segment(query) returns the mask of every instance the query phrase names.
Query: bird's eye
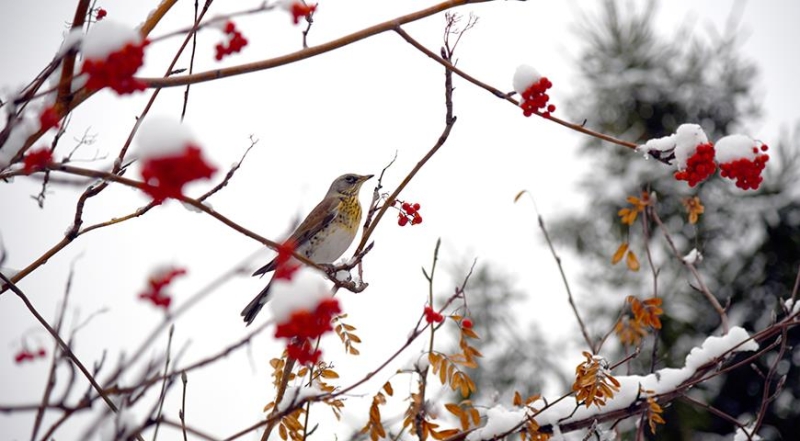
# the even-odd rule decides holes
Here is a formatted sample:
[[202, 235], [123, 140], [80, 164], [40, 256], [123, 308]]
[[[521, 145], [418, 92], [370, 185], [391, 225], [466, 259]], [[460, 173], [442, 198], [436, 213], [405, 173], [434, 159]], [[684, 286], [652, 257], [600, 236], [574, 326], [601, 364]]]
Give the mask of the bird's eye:
[[347, 182], [351, 184], [355, 183], [356, 179], [354, 176], [348, 176], [346, 179]]

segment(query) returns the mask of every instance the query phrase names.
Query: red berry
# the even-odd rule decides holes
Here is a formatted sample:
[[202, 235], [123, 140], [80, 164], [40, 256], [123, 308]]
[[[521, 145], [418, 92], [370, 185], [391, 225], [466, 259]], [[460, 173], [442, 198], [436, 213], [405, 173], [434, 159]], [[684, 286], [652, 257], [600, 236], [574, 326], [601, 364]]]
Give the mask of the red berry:
[[714, 147], [710, 142], [697, 146], [695, 153], [686, 160], [686, 169], [676, 172], [674, 175], [677, 180], [686, 180], [691, 188], [710, 177], [716, 171], [716, 164], [714, 160]]
[[416, 211], [420, 209], [420, 204], [418, 203], [414, 203], [413, 205], [413, 209]]
[[32, 149], [23, 157], [24, 169], [25, 173], [29, 174], [45, 168], [53, 159], [51, 150], [47, 147], [43, 147], [38, 149]]
[[40, 116], [40, 123], [41, 129], [46, 130], [53, 128], [58, 128], [59, 126], [60, 117], [54, 106], [49, 106], [44, 110]]
[[467, 318], [464, 318], [461, 323], [462, 327], [465, 328], [469, 329], [473, 327], [473, 323], [471, 319]]
[[227, 34], [232, 34], [236, 31], [235, 24], [231, 21], [229, 21], [225, 24], [224, 31]]
[[404, 215], [401, 213], [398, 218], [398, 225], [402, 227], [403, 226], [405, 226], [408, 222], [408, 218]]

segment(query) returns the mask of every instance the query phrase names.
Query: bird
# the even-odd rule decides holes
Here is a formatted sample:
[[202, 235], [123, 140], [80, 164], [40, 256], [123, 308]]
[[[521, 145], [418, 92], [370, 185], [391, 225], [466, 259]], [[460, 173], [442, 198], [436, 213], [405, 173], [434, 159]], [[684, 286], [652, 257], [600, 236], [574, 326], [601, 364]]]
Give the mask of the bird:
[[[337, 177], [332, 183], [325, 196], [290, 235], [286, 242], [294, 244], [295, 252], [306, 257], [314, 263], [330, 265], [347, 250], [356, 236], [362, 215], [362, 210], [358, 196], [362, 184], [374, 176], [349, 173]], [[268, 301], [271, 285], [274, 280], [274, 276], [259, 294], [242, 310], [241, 315], [248, 326], [252, 323], [264, 304]], [[254, 272], [252, 276], [261, 276], [277, 268], [277, 257]]]

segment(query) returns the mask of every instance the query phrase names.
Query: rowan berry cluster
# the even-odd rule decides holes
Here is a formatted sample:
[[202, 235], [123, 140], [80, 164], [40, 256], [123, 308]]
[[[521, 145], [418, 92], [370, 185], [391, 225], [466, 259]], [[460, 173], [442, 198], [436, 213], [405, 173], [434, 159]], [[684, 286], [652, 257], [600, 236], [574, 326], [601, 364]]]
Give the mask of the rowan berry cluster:
[[46, 352], [44, 348], [41, 348], [36, 351], [31, 351], [27, 349], [23, 349], [14, 356], [15, 363], [20, 364], [27, 361], [33, 361], [39, 358], [43, 358], [46, 356]]
[[548, 116], [557, 109], [554, 104], [549, 104], [549, 95], [545, 92], [552, 87], [552, 82], [546, 77], [542, 77], [530, 86], [522, 93], [522, 101], [520, 104], [523, 110], [523, 114], [527, 117], [544, 109], [543, 115]]
[[743, 134], [735, 134], [722, 137], [712, 144], [703, 130], [699, 125], [686, 123], [679, 126], [674, 134], [659, 138], [649, 140], [644, 144], [639, 146], [636, 150], [671, 163], [674, 158], [678, 171], [673, 174], [676, 179], [686, 181], [692, 188], [712, 176], [719, 166], [721, 176], [735, 181], [736, 186], [744, 190], [757, 189], [763, 180], [761, 175], [770, 157], [766, 154], [768, 146]]
[[677, 171], [673, 176], [678, 180], [687, 181], [690, 187], [694, 187], [699, 183], [705, 180], [715, 172], [717, 167], [715, 160], [715, 150], [713, 144], [709, 143], [698, 145], [694, 154], [687, 159], [686, 166], [684, 170]]
[[275, 338], [286, 338], [290, 340], [287, 346], [288, 355], [297, 360], [301, 364], [317, 363], [322, 351], [313, 349], [310, 340], [318, 338], [328, 332], [333, 330], [331, 323], [332, 318], [342, 312], [338, 300], [333, 298], [328, 298], [321, 301], [313, 311], [301, 310], [293, 312], [288, 321], [277, 325], [275, 333]]
[[23, 157], [24, 171], [27, 174], [43, 169], [53, 160], [52, 151], [47, 147], [43, 147], [29, 152]]
[[223, 31], [228, 37], [227, 41], [219, 43], [215, 46], [216, 53], [214, 58], [218, 61], [222, 60], [224, 57], [241, 51], [243, 47], [247, 45], [248, 41], [241, 32], [237, 30], [235, 25], [232, 21], [228, 21], [224, 26]]
[[152, 197], [158, 204], [168, 198], [179, 198], [183, 196], [182, 191], [184, 185], [195, 180], [210, 178], [216, 170], [203, 159], [200, 149], [193, 145], [188, 145], [181, 153], [158, 157], [147, 158], [144, 162], [141, 172], [145, 185], [142, 190]]
[[300, 18], [304, 18], [308, 19], [316, 10], [318, 4], [313, 4], [309, 5], [301, 1], [297, 1], [292, 3], [290, 7], [290, 12], [292, 16], [293, 21], [294, 25], [299, 23]]
[[293, 254], [295, 251], [296, 247], [293, 241], [289, 240], [279, 245], [276, 250], [279, 253], [275, 259], [275, 267], [274, 278], [292, 281], [293, 274], [300, 269], [300, 265], [296, 261], [292, 261]]
[[86, 85], [89, 90], [99, 90], [105, 87], [109, 87], [121, 95], [128, 94], [146, 89], [146, 84], [132, 77], [143, 64], [144, 54], [144, 49], [149, 43], [148, 39], [138, 43], [128, 43], [122, 48], [110, 54], [104, 59], [86, 59], [83, 64], [81, 72], [89, 76]]
[[40, 122], [41, 130], [48, 130], [51, 128], [56, 128], [60, 127], [60, 117], [54, 106], [49, 106], [41, 113], [39, 118]]
[[158, 271], [149, 277], [148, 284], [148, 290], [138, 295], [140, 299], [148, 300], [156, 306], [167, 310], [171, 303], [171, 296], [165, 292], [166, 287], [171, 284], [175, 278], [186, 274], [187, 270], [183, 268], [166, 268]]
[[411, 225], [415, 225], [422, 222], [422, 218], [418, 211], [421, 207], [419, 203], [411, 203], [399, 201], [395, 201], [395, 204], [400, 203], [400, 210], [398, 214], [398, 225], [402, 227], [406, 225], [410, 222]]
[[[735, 185], [743, 190], [752, 189], [757, 189], [763, 180], [761, 173], [764, 169], [769, 158], [767, 154], [759, 152], [759, 148], [753, 146], [754, 159], [742, 158], [720, 165], [720, 172], [721, 176], [736, 181]], [[768, 148], [767, 144], [760, 147], [761, 152], [766, 152]]]
[[426, 306], [424, 309], [424, 313], [425, 319], [427, 323], [439, 323], [443, 321], [444, 317], [440, 313], [436, 311], [430, 306]]

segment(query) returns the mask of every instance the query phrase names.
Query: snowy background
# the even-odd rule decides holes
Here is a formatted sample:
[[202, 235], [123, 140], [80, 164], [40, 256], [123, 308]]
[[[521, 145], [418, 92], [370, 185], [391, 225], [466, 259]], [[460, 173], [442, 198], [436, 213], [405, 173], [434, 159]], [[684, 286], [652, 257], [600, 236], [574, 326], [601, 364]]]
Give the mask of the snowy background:
[[[533, 208], [527, 201], [512, 203], [519, 190], [530, 190], [543, 216], [582, 207], [583, 199], [574, 189], [575, 180], [592, 169], [575, 155], [575, 146], [584, 136], [538, 118], [523, 118], [521, 111], [456, 77], [454, 100], [458, 121], [447, 143], [399, 197], [422, 204], [423, 224], [400, 229], [390, 216], [373, 235], [376, 245], [363, 264], [369, 288], [361, 294], [341, 293], [343, 308], [363, 341], [360, 357], [347, 356], [335, 335], [322, 340], [326, 357], [334, 361], [342, 386], [359, 379], [399, 348], [416, 322], [427, 299], [427, 283], [418, 268], [429, 265], [436, 239], [441, 237], [440, 268], [460, 268], [476, 259], [500, 266], [528, 296], [519, 320], [540, 322], [550, 341], [565, 343], [561, 361], [573, 367], [580, 358], [578, 335], [555, 265], [536, 228]], [[444, 124], [443, 69], [390, 31], [330, 53], [284, 67], [192, 86], [185, 121], [221, 172], [241, 157], [253, 137], [259, 141], [227, 188], [209, 200], [216, 210], [265, 237], [278, 239], [319, 201], [333, 178], [343, 173], [376, 174], [398, 154], [383, 183], [390, 192], [437, 140]], [[171, 290], [178, 305], [262, 246], [214, 220], [171, 201], [140, 218], [84, 235], [19, 284], [45, 318], [54, 319], [72, 265], [75, 271], [65, 329], [72, 329], [93, 313], [104, 310], [76, 334], [73, 350], [87, 365], [107, 354], [107, 365], [115, 364], [120, 354], [134, 350], [161, 319], [161, 312], [137, 297], [154, 267], [170, 264], [188, 268], [188, 276], [177, 280]], [[511, 78], [518, 64], [531, 64], [552, 81], [551, 102], [561, 106], [572, 91], [573, 64], [579, 43], [570, 31], [581, 14], [593, 11], [597, 2], [497, 2], [457, 9], [463, 15], [474, 12], [481, 20], [457, 46], [458, 67], [503, 91], [512, 89]], [[758, 89], [763, 91], [764, 117], [746, 129], [767, 143], [800, 117], [794, 98], [800, 96], [800, 64], [791, 43], [799, 39], [800, 4], [791, 0], [751, 2], [671, 1], [658, 9], [658, 32], [669, 34], [687, 22], [704, 32], [722, 32], [733, 7], [743, 7], [740, 30], [749, 34], [741, 51], [761, 68]], [[266, 331], [247, 348], [189, 376], [187, 422], [217, 437], [227, 436], [258, 421], [272, 396], [269, 359], [280, 356], [281, 345]], [[0, 97], [6, 99], [38, 73], [58, 49], [75, 8], [72, 1], [3, 1], [0, 16], [1, 47]], [[30, 198], [40, 190], [39, 179], [20, 178], [0, 186], [0, 233], [7, 255], [4, 267], [22, 269], [59, 241], [72, 220], [78, 190], [51, 185], [43, 210]], [[172, 350], [187, 347], [178, 367], [217, 352], [248, 333], [238, 313], [266, 281], [240, 275], [216, 290], [177, 322]], [[4, 405], [39, 402], [48, 368], [47, 362], [15, 364], [13, 357], [23, 343], [52, 350], [52, 342], [15, 295], [0, 295], [0, 403]], [[124, 142], [149, 93], [122, 98], [104, 90], [76, 110], [55, 158], [62, 156], [87, 132], [95, 141], [77, 152], [85, 167], [105, 168]], [[216, 63], [212, 50], [222, 33], [212, 29], [199, 33], [195, 72], [269, 58], [301, 48], [301, 30], [284, 11], [237, 18], [236, 25], [251, 42], [242, 53]], [[432, 2], [328, 2], [322, 1], [309, 37], [311, 46], [427, 6]], [[89, 224], [128, 214], [149, 201], [141, 192], [114, 185], [88, 202], [83, 219]], [[343, 424], [333, 425], [328, 410], [319, 410], [322, 431], [347, 436], [364, 424], [370, 399], [348, 400]], [[142, 76], [161, 76], [181, 39], [172, 38], [148, 47]], [[403, 27], [435, 53], [441, 44], [444, 19], [442, 14]], [[113, 19], [137, 25], [157, 2], [110, 2], [102, 5]], [[28, 438], [33, 415], [0, 415], [0, 439]], [[193, 2], [179, 2], [152, 34], [156, 38], [191, 22]], [[185, 92], [183, 87], [163, 90], [150, 114], [179, 117]], [[410, 366], [420, 356], [418, 346], [354, 393], [370, 397], [396, 369]], [[213, 4], [211, 16], [259, 5], [259, 1]], [[59, 430], [63, 440], [79, 436], [88, 420], [79, 419]], [[176, 419], [180, 396], [176, 387], [167, 398], [164, 412]], [[439, 292], [452, 292], [455, 282], [442, 273], [435, 286]], [[167, 334], [162, 333], [146, 358], [159, 356], [166, 346]], [[205, 182], [188, 188], [188, 195], [199, 195], [214, 184]], [[580, 271], [566, 255], [564, 263], [568, 276], [576, 278]], [[253, 270], [272, 256], [266, 250], [248, 264]], [[368, 202], [374, 179], [362, 190], [362, 201]]]

